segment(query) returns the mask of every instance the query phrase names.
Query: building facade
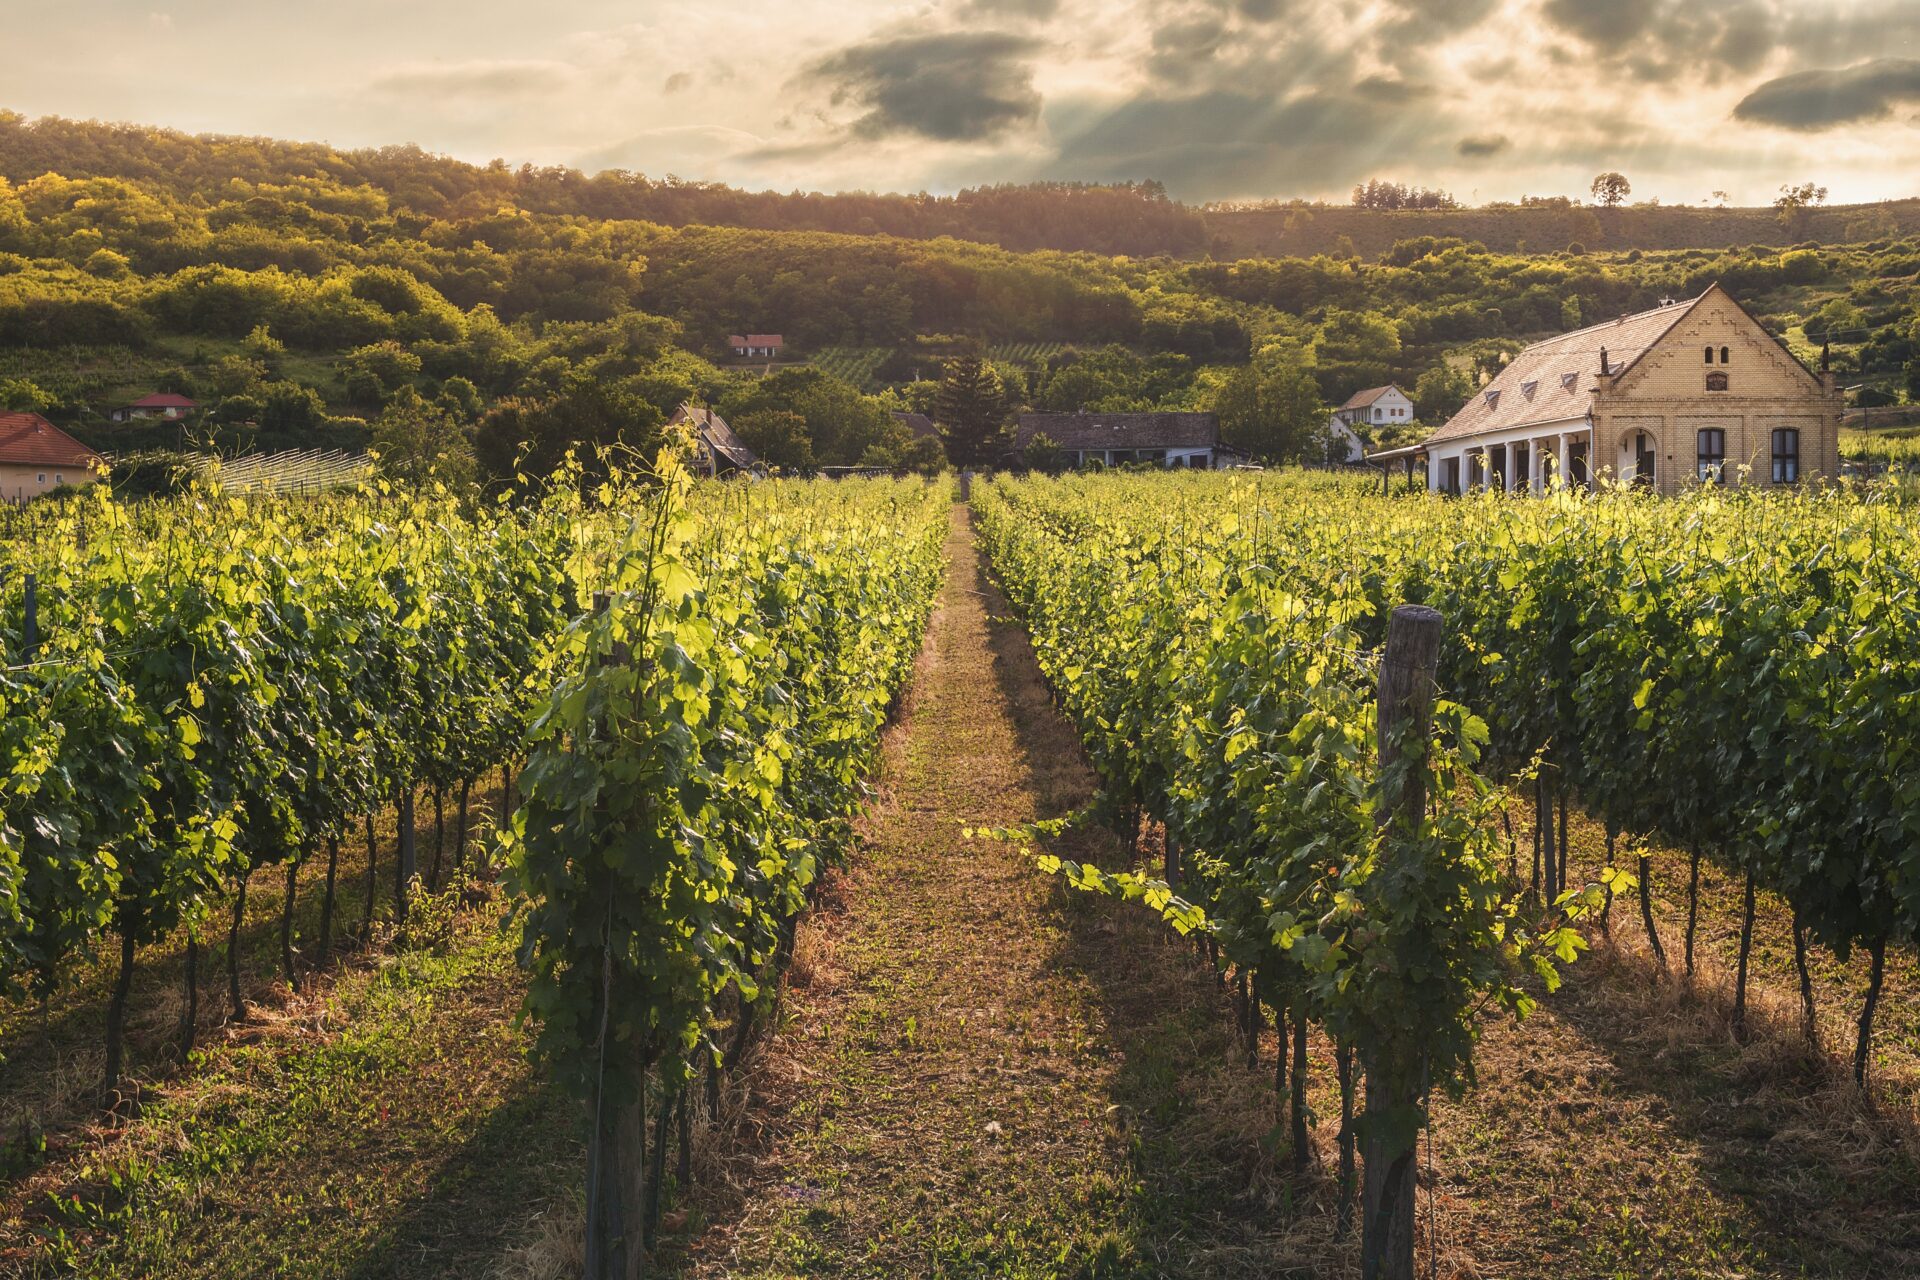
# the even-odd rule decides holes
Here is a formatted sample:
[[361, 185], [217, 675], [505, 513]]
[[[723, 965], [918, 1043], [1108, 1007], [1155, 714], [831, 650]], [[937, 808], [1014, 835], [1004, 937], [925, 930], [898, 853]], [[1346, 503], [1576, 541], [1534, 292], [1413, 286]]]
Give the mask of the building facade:
[[1527, 347], [1424, 444], [1430, 488], [1451, 494], [1484, 487], [1541, 492], [1557, 480], [1578, 484], [1612, 479], [1672, 494], [1694, 483], [1785, 485], [1839, 473], [1838, 432], [1844, 399], [1832, 373], [1809, 369], [1717, 284], [1699, 297], [1564, 334]]
[[94, 483], [105, 470], [105, 460], [36, 413], [0, 413], [0, 502], [20, 503], [65, 487], [83, 487]]
[[1015, 458], [1022, 457], [1033, 438], [1043, 434], [1060, 449], [1064, 465], [1076, 469], [1090, 465], [1113, 466], [1144, 463], [1172, 468], [1217, 469], [1245, 460], [1243, 454], [1221, 444], [1217, 414], [1209, 413], [1099, 413], [1020, 413], [1012, 445]]
[[729, 344], [735, 357], [744, 359], [753, 358], [778, 359], [784, 347], [783, 336], [778, 334], [735, 334], [729, 336]]
[[110, 420], [116, 422], [157, 418], [168, 420], [178, 420], [199, 409], [198, 403], [176, 393], [154, 393], [130, 404], [112, 410], [109, 414]]

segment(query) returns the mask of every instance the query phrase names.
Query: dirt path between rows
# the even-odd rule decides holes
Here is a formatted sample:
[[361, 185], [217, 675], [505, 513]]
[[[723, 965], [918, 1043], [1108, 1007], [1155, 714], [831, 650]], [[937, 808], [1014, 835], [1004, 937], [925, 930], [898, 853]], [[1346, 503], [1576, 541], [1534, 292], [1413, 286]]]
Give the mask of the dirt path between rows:
[[[1108, 1274], [1274, 1274], [1275, 1254], [1236, 1223], [1279, 1219], [1257, 1139], [1273, 1121], [1255, 1075], [1193, 1064], [1225, 1063], [1228, 1017], [1215, 985], [1153, 921], [1096, 901], [1067, 899], [1013, 849], [962, 837], [963, 826], [1052, 816], [1083, 803], [1096, 786], [1071, 727], [1052, 707], [1023, 633], [985, 577], [964, 507], [957, 509], [948, 550], [952, 565], [903, 712], [887, 743], [880, 797], [855, 859], [802, 929], [786, 1023], [753, 1085], [773, 1117], [742, 1191], [695, 1244], [691, 1272], [705, 1276], [1036, 1276]], [[1082, 857], [1109, 839], [1077, 837]]]

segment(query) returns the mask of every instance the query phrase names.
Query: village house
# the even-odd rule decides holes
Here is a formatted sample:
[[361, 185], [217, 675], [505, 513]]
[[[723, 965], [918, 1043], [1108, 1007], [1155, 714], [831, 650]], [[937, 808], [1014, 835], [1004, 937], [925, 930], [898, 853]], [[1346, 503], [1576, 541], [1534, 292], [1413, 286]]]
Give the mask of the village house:
[[718, 414], [707, 408], [684, 403], [666, 426], [672, 428], [684, 425], [691, 430], [695, 445], [694, 469], [711, 476], [754, 470], [759, 459]]
[[1075, 412], [1071, 413], [1023, 413], [1018, 416], [1012, 452], [1019, 457], [1035, 437], [1043, 434], [1061, 449], [1065, 466], [1076, 468], [1091, 465], [1116, 466], [1132, 463], [1149, 463], [1171, 468], [1218, 469], [1244, 460], [1245, 455], [1221, 443], [1217, 414], [1190, 412], [1102, 413]]
[[1357, 427], [1401, 426], [1412, 421], [1414, 414], [1412, 401], [1395, 385], [1390, 384], [1357, 391], [1334, 412], [1329, 423], [1330, 455], [1333, 461], [1359, 462], [1364, 454], [1364, 442]]
[[158, 418], [169, 420], [177, 420], [200, 408], [196, 402], [184, 396], [173, 393], [153, 393], [128, 405], [111, 410], [108, 416], [112, 422], [123, 423], [131, 420]]
[[1578, 484], [1609, 478], [1671, 494], [1692, 483], [1791, 485], [1814, 476], [1837, 476], [1842, 394], [1831, 372], [1810, 370], [1717, 284], [1700, 296], [1547, 339], [1521, 351], [1449, 421], [1418, 446], [1374, 455], [1370, 461], [1425, 457], [1428, 487], [1449, 494], [1482, 487], [1540, 492], [1557, 480]]
[[937, 426], [928, 415], [919, 412], [901, 411], [891, 411], [892, 418], [908, 428], [916, 440], [927, 438], [940, 440], [941, 436]]
[[0, 412], [0, 501], [19, 503], [64, 487], [82, 487], [94, 483], [106, 467], [103, 458], [37, 414]]
[[778, 334], [734, 334], [729, 337], [729, 344], [735, 357], [746, 359], [779, 359], [784, 345], [783, 336]]

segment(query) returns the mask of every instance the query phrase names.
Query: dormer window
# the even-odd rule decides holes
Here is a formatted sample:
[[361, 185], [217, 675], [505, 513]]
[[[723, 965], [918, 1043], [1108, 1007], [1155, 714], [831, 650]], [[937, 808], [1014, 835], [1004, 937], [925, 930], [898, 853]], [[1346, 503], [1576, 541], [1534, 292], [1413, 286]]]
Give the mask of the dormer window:
[[1571, 391], [1574, 389], [1578, 379], [1577, 373], [1571, 372], [1561, 374], [1561, 384], [1564, 390]]
[[1501, 392], [1496, 389], [1488, 390], [1484, 393], [1485, 402], [1488, 408], [1496, 408]]
[[1706, 390], [1710, 392], [1723, 392], [1728, 390], [1729, 384], [1728, 376], [1725, 372], [1717, 371], [1708, 374], [1706, 378]]
[[1534, 398], [1538, 385], [1537, 380], [1530, 380], [1523, 383], [1521, 389], [1524, 397], [1530, 401]]

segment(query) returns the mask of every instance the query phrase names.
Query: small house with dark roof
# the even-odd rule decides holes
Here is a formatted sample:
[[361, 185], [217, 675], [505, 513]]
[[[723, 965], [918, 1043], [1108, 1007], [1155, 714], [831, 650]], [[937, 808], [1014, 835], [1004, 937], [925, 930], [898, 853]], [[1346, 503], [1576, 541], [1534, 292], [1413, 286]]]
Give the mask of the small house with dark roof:
[[692, 431], [695, 447], [695, 469], [712, 476], [752, 470], [759, 464], [757, 457], [720, 416], [708, 408], [684, 403], [667, 425], [671, 427], [685, 425]]
[[36, 413], [0, 413], [0, 500], [17, 503], [66, 487], [82, 487], [94, 483], [105, 469], [105, 460]]
[[1077, 468], [1089, 465], [1117, 466], [1132, 463], [1150, 463], [1172, 468], [1216, 469], [1240, 460], [1244, 455], [1221, 444], [1218, 417], [1214, 413], [1187, 412], [1100, 413], [1076, 412], [1068, 413], [1023, 413], [1018, 416], [1013, 445], [1014, 454], [1021, 455], [1035, 437], [1043, 434], [1060, 448], [1067, 466]]
[[132, 403], [111, 410], [108, 416], [113, 422], [126, 422], [131, 420], [158, 418], [169, 420], [178, 420], [199, 409], [198, 403], [182, 395], [174, 393], [153, 393]]
[[1689, 484], [1794, 485], [1811, 477], [1839, 475], [1842, 393], [1830, 370], [1812, 371], [1717, 283], [1701, 295], [1537, 342], [1521, 352], [1424, 443], [1429, 487], [1448, 493], [1484, 487], [1541, 493], [1555, 483], [1584, 484], [1608, 478], [1670, 494]]
[[735, 357], [745, 359], [778, 359], [784, 347], [784, 336], [777, 334], [734, 334], [729, 336], [729, 344]]
[[891, 415], [894, 420], [908, 427], [915, 439], [933, 438], [937, 440], [941, 437], [938, 428], [929, 416], [923, 413], [906, 411], [892, 411]]

